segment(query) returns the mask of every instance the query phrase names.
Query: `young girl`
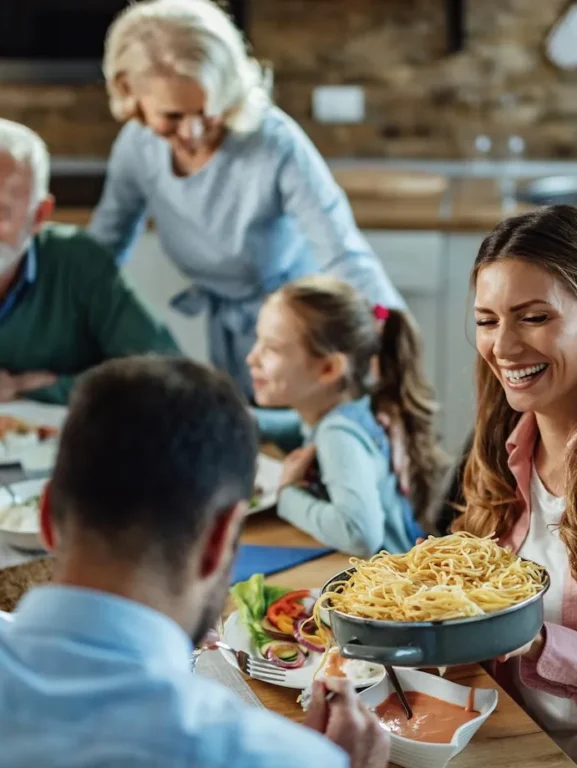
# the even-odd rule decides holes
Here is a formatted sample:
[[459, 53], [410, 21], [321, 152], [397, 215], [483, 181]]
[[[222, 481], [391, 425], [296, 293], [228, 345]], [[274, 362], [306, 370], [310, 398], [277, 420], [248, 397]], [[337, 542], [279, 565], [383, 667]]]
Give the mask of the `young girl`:
[[519, 698], [533, 717], [550, 733], [573, 759], [577, 759], [577, 485], [577, 457], [573, 450], [570, 483], [566, 484], [565, 467], [568, 439], [577, 427], [577, 208], [556, 206], [509, 219], [498, 226], [482, 245], [472, 274], [477, 328], [477, 415], [475, 437], [464, 475], [465, 512], [452, 528], [482, 536], [496, 534], [503, 545], [510, 545], [515, 552], [548, 568], [552, 584], [544, 598], [545, 626], [531, 644], [501, 661], [496, 670], [498, 678]]
[[[384, 548], [395, 554], [410, 549], [422, 531], [415, 521], [423, 521], [431, 499], [441, 461], [433, 426], [435, 410], [431, 389], [422, 373], [420, 339], [410, 319], [402, 312], [373, 307], [347, 283], [321, 276], [302, 279], [282, 288], [268, 299], [261, 311], [257, 326], [257, 342], [248, 359], [257, 404], [265, 408], [292, 408], [299, 416], [306, 447], [292, 452], [285, 461], [277, 514], [330, 547], [365, 558]], [[274, 426], [271, 431], [266, 411], [256, 411], [263, 440], [275, 441]], [[309, 480], [311, 467], [316, 463], [322, 492], [314, 492]], [[379, 372], [374, 385], [369, 382], [376, 366]]]

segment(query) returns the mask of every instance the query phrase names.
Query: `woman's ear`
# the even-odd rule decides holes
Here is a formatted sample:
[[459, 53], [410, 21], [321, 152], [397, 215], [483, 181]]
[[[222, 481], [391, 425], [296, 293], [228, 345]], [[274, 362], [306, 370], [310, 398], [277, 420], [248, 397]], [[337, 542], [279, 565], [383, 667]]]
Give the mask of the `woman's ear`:
[[50, 483], [47, 483], [40, 497], [40, 533], [41, 541], [48, 551], [53, 551], [55, 544], [55, 540], [52, 521], [50, 493]]
[[123, 98], [129, 98], [133, 96], [132, 92], [128, 78], [123, 71], [116, 76], [114, 80], [114, 84]]
[[126, 73], [119, 73], [114, 80], [114, 84], [117, 94], [116, 102], [123, 102], [114, 115], [123, 122], [134, 118], [145, 124], [145, 119], [140, 105], [135, 95]]

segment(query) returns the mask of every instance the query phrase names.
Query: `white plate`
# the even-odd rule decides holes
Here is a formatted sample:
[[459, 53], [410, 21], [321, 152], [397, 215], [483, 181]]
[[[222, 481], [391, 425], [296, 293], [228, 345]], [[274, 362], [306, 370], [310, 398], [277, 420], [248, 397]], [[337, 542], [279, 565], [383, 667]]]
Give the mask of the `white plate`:
[[[0, 527], [0, 539], [7, 544], [18, 549], [29, 551], [38, 551], [43, 549], [40, 538], [40, 522], [38, 518], [38, 530], [34, 533], [13, 531], [4, 529]], [[31, 498], [40, 494], [46, 484], [46, 480], [36, 479], [12, 484], [10, 487], [19, 498], [24, 502]], [[4, 509], [12, 504], [12, 500], [8, 491], [4, 488], [0, 488], [0, 509]]]
[[34, 425], [49, 426], [60, 429], [63, 425], [67, 415], [68, 409], [64, 406], [43, 404], [30, 401], [20, 400], [6, 403], [0, 404], [0, 415], [9, 415], [21, 419]]
[[[235, 610], [225, 622], [222, 637], [223, 641], [235, 649], [243, 651], [254, 657], [261, 658], [261, 655], [253, 644], [249, 634], [241, 620], [239, 612]], [[311, 652], [304, 665], [298, 669], [287, 669], [284, 680], [274, 684], [284, 687], [303, 690], [310, 686], [324, 654]], [[361, 688], [376, 684], [384, 674], [384, 668], [378, 676], [365, 680], [354, 680], [355, 686]], [[220, 650], [223, 656], [230, 665], [237, 666], [231, 653]]]
[[262, 489], [262, 494], [259, 504], [248, 511], [249, 515], [264, 511], [274, 507], [277, 501], [279, 485], [283, 467], [283, 463], [264, 454], [259, 454], [257, 464], [257, 469], [255, 485]]
[[[64, 406], [48, 405], [27, 401], [14, 401], [0, 405], [0, 415], [10, 415], [36, 426], [47, 426], [61, 429], [67, 416], [68, 409]], [[57, 440], [49, 440], [30, 446], [20, 446], [5, 450], [0, 458], [0, 464], [17, 462], [21, 464], [25, 471], [48, 471], [52, 469], [56, 457], [57, 445]]]
[[[457, 728], [450, 743], [432, 743], [416, 741], [391, 733], [391, 749], [390, 762], [404, 768], [443, 768], [451, 759], [465, 748], [480, 727], [495, 709], [498, 701], [498, 692], [492, 689], [475, 689], [473, 703], [474, 709], [479, 712], [479, 716]], [[394, 667], [401, 685], [404, 691], [416, 691], [465, 707], [467, 703], [471, 689], [428, 673]], [[361, 700], [370, 708], [374, 708], [387, 699], [394, 690], [387, 676], [380, 683], [359, 694]]]

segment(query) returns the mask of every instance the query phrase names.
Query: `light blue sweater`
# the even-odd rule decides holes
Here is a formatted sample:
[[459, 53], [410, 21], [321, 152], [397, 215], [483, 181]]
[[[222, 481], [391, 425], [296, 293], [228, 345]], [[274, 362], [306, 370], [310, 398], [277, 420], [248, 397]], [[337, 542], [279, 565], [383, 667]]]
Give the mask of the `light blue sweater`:
[[[397, 478], [392, 469], [389, 442], [383, 429], [376, 421], [370, 409], [369, 397], [365, 398], [330, 411], [312, 431], [301, 427], [306, 442], [315, 443], [320, 478], [330, 500], [324, 500], [316, 497], [303, 488], [290, 486], [281, 491], [277, 509], [279, 516], [331, 548], [361, 557], [368, 557], [383, 549], [393, 553], [405, 552], [415, 544], [416, 537], [422, 534], [414, 520], [410, 503], [399, 489]], [[256, 409], [254, 413], [258, 423], [262, 442], [287, 442], [290, 423], [287, 417], [292, 412], [284, 412], [284, 418], [275, 418], [283, 413]]]
[[170, 144], [136, 121], [124, 126], [112, 150], [104, 192], [90, 226], [90, 234], [114, 252], [120, 262], [127, 257], [147, 214], [153, 216], [162, 247], [169, 258], [191, 281], [191, 289], [173, 300], [174, 307], [188, 314], [195, 314], [207, 306], [209, 313], [210, 350], [213, 363], [229, 371], [248, 394], [252, 388], [244, 361], [253, 343], [256, 318], [265, 296], [294, 278], [324, 270], [350, 282], [374, 302], [393, 307], [405, 306], [355, 222], [348, 201], [314, 146], [295, 122], [275, 106], [269, 109], [258, 132], [246, 136], [229, 133], [218, 151], [202, 170], [182, 178], [173, 174]]

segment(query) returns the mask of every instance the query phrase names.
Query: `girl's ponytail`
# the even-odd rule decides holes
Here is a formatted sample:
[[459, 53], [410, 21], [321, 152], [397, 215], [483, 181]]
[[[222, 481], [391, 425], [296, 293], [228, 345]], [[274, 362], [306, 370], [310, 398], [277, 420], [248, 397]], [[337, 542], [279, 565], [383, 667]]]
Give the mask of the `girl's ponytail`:
[[424, 372], [422, 342], [417, 326], [409, 313], [397, 310], [388, 310], [382, 329], [378, 357], [378, 381], [373, 394], [373, 409], [382, 422], [389, 424], [389, 432], [393, 429], [402, 436], [408, 460], [408, 491], [418, 522], [424, 523], [434, 498], [434, 490], [438, 484], [440, 472], [446, 467], [447, 459], [438, 444], [435, 427], [435, 417], [438, 409], [432, 388]]

